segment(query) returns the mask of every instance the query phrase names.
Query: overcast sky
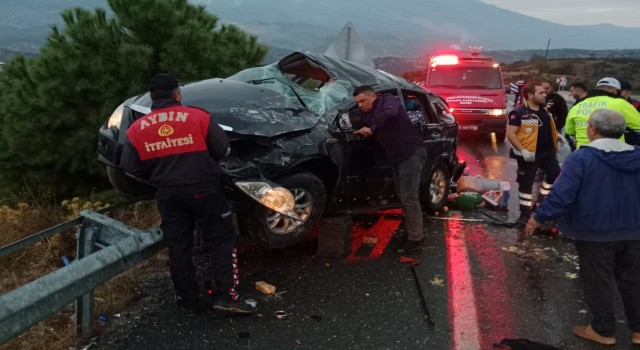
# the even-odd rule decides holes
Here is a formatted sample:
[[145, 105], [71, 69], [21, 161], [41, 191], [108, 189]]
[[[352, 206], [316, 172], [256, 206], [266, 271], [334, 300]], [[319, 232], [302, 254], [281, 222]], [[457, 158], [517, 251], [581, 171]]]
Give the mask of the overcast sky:
[[640, 28], [640, 0], [538, 0], [534, 1], [512, 0], [482, 0], [483, 2], [530, 16], [562, 24], [571, 25], [585, 25], [606, 23], [626, 27]]

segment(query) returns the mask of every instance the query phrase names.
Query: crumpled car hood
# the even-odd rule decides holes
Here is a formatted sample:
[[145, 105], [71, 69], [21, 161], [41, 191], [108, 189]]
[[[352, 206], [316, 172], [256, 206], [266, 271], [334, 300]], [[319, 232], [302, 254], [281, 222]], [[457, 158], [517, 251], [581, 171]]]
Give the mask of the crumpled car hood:
[[[277, 92], [257, 85], [220, 78], [214, 78], [184, 85], [181, 89], [183, 98], [182, 105], [202, 108], [211, 113], [215, 121], [224, 129], [238, 134], [271, 137], [287, 133], [309, 129], [318, 123], [319, 117], [300, 105], [296, 105], [283, 95]], [[151, 101], [148, 93], [143, 95], [128, 107], [142, 113], [148, 113], [151, 106]]]

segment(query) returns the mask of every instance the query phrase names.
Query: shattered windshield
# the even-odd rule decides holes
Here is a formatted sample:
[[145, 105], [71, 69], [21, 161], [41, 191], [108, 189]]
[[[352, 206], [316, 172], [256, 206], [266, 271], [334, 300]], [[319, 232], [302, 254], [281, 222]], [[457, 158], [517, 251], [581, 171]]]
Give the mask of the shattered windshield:
[[502, 89], [502, 81], [500, 73], [497, 69], [488, 67], [481, 67], [441, 66], [432, 68], [430, 72], [428, 86], [433, 87], [459, 88], [462, 89]]
[[288, 75], [283, 74], [278, 68], [276, 63], [269, 65], [247, 69], [230, 76], [228, 79], [250, 83], [278, 92], [288, 98], [294, 106], [301, 108], [306, 108], [319, 116], [342, 101], [350, 96], [349, 91], [350, 86], [347, 82], [339, 80], [332, 80], [326, 83], [310, 78]]

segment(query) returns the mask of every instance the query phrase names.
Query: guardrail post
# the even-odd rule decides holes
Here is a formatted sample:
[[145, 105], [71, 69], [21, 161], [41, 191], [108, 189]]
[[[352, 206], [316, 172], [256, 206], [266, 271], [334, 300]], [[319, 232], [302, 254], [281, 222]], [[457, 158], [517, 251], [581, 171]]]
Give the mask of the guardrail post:
[[[78, 247], [78, 258], [66, 267], [61, 268], [0, 296], [0, 346], [47, 317], [71, 304], [76, 302], [76, 324], [86, 337], [93, 331], [91, 326], [93, 309], [93, 290], [118, 275], [126, 271], [133, 266], [151, 257], [166, 246], [161, 229], [155, 228], [142, 231], [124, 224], [101, 214], [85, 210], [81, 212], [83, 229], [77, 231]], [[74, 220], [63, 225], [78, 225], [82, 222]], [[48, 230], [38, 235], [49, 234]]]
[[[89, 338], [92, 336], [93, 326], [94, 291], [93, 288], [91, 291], [79, 297], [75, 302], [75, 310], [76, 332], [81, 334], [83, 338]], [[77, 235], [77, 261], [93, 253], [94, 251], [94, 244], [101, 226], [96, 224], [84, 218], [82, 225], [78, 228]]]

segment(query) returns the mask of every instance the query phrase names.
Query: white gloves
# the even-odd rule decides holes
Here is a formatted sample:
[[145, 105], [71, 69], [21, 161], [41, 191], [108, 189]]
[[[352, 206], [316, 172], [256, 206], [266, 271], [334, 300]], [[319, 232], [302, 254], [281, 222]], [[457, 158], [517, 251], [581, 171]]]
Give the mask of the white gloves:
[[526, 162], [534, 162], [535, 160], [535, 153], [529, 151], [525, 149], [523, 149], [519, 151]]

